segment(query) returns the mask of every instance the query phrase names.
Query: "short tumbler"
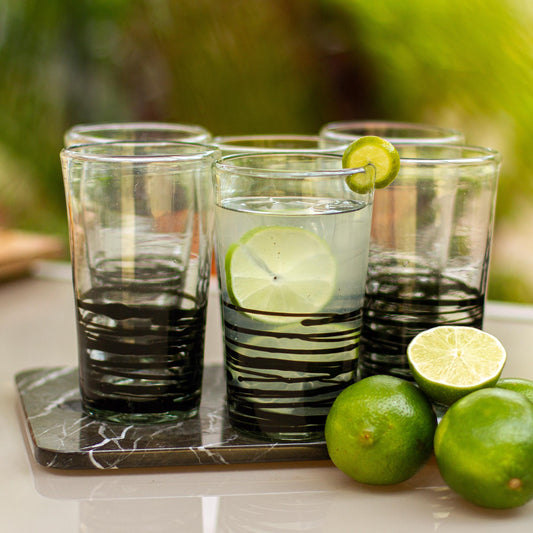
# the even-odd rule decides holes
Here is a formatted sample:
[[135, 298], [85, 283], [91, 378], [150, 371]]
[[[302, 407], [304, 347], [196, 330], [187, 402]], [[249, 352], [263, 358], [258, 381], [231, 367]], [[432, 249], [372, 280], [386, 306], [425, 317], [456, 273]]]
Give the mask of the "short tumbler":
[[187, 143], [141, 142], [113, 142], [72, 147], [62, 150], [61, 155], [69, 223], [70, 243], [77, 321], [80, 387], [84, 409], [89, 413], [116, 422], [161, 422], [192, 417], [197, 413], [201, 394], [205, 324], [212, 244], [213, 213], [211, 172], [218, 151], [211, 146]]

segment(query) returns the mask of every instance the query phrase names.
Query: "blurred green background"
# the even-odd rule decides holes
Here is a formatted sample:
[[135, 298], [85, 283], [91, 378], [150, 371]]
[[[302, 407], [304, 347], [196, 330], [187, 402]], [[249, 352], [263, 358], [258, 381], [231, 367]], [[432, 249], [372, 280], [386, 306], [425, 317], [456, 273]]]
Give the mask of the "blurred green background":
[[58, 235], [67, 242], [67, 227], [59, 155], [64, 131], [75, 123], [150, 120], [202, 124], [214, 134], [262, 133], [315, 133], [326, 121], [354, 119], [384, 119], [429, 123], [463, 130], [469, 143], [488, 146], [503, 152], [488, 298], [533, 303], [533, 249], [530, 229], [533, 225], [533, 176], [529, 159], [533, 122], [533, 3], [529, 0], [245, 0], [1, 0], [0, 11], [0, 226]]

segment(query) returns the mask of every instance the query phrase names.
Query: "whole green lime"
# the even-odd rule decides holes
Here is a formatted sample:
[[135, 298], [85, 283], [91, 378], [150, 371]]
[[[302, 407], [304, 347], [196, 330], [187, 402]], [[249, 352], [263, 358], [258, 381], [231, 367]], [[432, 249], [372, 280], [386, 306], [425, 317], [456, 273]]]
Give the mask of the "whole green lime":
[[452, 489], [472, 503], [489, 508], [510, 508], [522, 505], [533, 498], [533, 404], [518, 392], [493, 387], [479, 390], [459, 400], [450, 407], [443, 417], [435, 434], [434, 449], [439, 469], [443, 478]]
[[413, 384], [399, 378], [383, 375], [376, 375], [364, 379], [349, 386], [337, 397], [330, 410], [325, 424], [325, 438], [329, 455], [334, 464], [342, 471], [357, 481], [368, 484], [381, 485], [395, 484], [407, 480], [421, 468], [432, 454], [433, 438], [437, 424], [435, 413], [425, 395]]
[[530, 401], [533, 403], [533, 380], [522, 378], [516, 378], [509, 377], [505, 378], [501, 378], [496, 384], [495, 387], [511, 390], [513, 390], [522, 394]]

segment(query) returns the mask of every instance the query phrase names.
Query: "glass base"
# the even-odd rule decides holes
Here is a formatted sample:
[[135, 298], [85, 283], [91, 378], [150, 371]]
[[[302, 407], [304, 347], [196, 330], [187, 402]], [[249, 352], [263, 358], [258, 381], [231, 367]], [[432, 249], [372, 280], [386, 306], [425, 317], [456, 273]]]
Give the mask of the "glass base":
[[290, 442], [295, 443], [302, 442], [318, 442], [324, 440], [324, 433], [323, 428], [318, 431], [314, 430], [304, 431], [294, 431], [280, 430], [276, 431], [274, 428], [266, 430], [267, 429], [262, 430], [259, 426], [246, 425], [246, 428], [234, 421], [230, 412], [229, 420], [233, 429], [243, 436], [257, 440], [268, 442]]
[[233, 425], [233, 428], [242, 436], [266, 442], [284, 442], [288, 443], [309, 442], [319, 442], [324, 440], [324, 433], [322, 432], [304, 433], [306, 434], [298, 433], [282, 433], [270, 432], [266, 433], [260, 432], [255, 432], [247, 430], [243, 430]]
[[161, 424], [186, 420], [197, 416], [200, 408], [197, 407], [191, 410], [184, 411], [176, 410], [164, 412], [136, 413], [125, 413], [99, 409], [92, 407], [84, 406], [84, 412], [97, 419], [121, 424]]

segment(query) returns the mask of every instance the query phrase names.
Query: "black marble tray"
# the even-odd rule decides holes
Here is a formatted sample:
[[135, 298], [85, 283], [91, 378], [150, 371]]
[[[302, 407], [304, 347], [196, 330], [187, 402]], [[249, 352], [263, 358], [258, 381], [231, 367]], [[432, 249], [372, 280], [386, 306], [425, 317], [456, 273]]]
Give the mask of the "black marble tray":
[[204, 373], [203, 392], [199, 415], [191, 420], [154, 425], [124, 425], [99, 421], [82, 412], [78, 386], [78, 373], [76, 368], [67, 367], [31, 369], [17, 374], [15, 379], [24, 415], [24, 423], [35, 460], [43, 466], [59, 469], [108, 469], [216, 464], [254, 463], [328, 459], [325, 442], [290, 443], [271, 443], [253, 440], [242, 436], [233, 430], [227, 418], [224, 398], [225, 386], [222, 365], [206, 366]]

